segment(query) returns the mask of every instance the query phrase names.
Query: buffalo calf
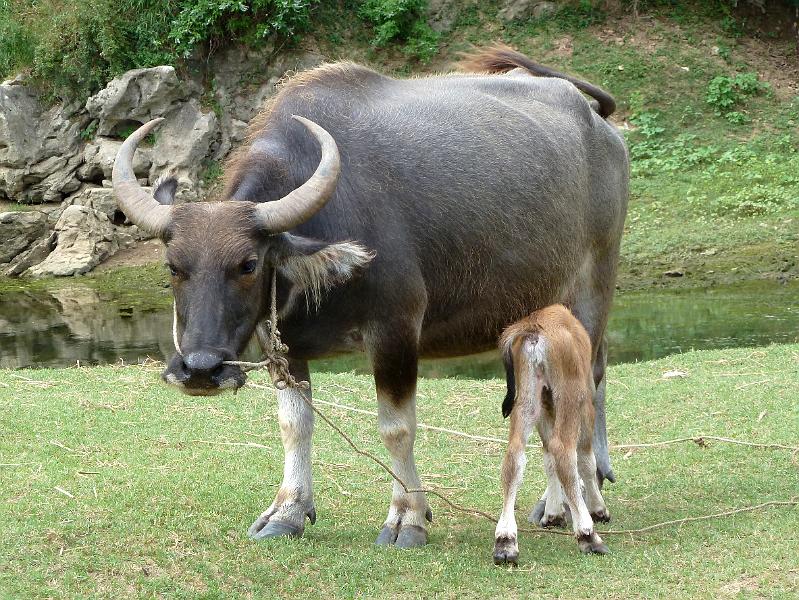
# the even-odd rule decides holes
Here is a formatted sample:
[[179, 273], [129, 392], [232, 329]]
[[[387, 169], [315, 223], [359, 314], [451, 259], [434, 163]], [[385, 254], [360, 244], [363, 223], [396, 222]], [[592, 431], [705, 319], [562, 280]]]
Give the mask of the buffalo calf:
[[[586, 330], [567, 308], [561, 305], [551, 305], [517, 322], [504, 331], [500, 343], [507, 369], [514, 374], [516, 394], [503, 405], [504, 412], [511, 417], [509, 443], [502, 467], [503, 509], [495, 531], [494, 563], [499, 564], [517, 564], [518, 554], [517, 526], [514, 513], [517, 492], [521, 484], [526, 461], [525, 446], [535, 425], [543, 442], [544, 462], [548, 480], [542, 526], [565, 525], [566, 511], [562, 500], [565, 496], [580, 550], [586, 553], [606, 554], [609, 550], [592, 526], [595, 520], [608, 521], [609, 516], [595, 476], [596, 463], [592, 447], [592, 435], [594, 424], [592, 357], [591, 344]], [[585, 496], [581, 492], [581, 479]]]

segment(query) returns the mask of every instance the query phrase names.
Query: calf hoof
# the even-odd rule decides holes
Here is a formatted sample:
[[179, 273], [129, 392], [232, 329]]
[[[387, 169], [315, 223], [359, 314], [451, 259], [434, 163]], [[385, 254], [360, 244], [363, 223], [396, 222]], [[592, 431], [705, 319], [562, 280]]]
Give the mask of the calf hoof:
[[496, 538], [493, 554], [493, 561], [495, 565], [506, 565], [518, 566], [518, 555], [519, 555], [517, 539], [505, 537]]
[[609, 512], [606, 508], [595, 512], [590, 513], [591, 518], [595, 523], [598, 522], [608, 523], [612, 520]]
[[388, 526], [383, 526], [378, 535], [375, 541], [375, 545], [380, 546], [387, 546], [394, 545], [397, 539], [399, 533], [397, 528]]
[[544, 515], [541, 519], [539, 523], [541, 527], [546, 528], [565, 528], [567, 525], [567, 521], [565, 513], [560, 515]]
[[298, 538], [302, 536], [304, 529], [290, 523], [270, 520], [259, 531], [252, 531], [252, 527], [248, 534], [250, 538], [257, 541], [277, 537], [285, 537]]
[[528, 518], [528, 522], [539, 525], [544, 515], [546, 503], [546, 501], [542, 499], [537, 502], [533, 508]]
[[598, 535], [595, 532], [588, 535], [579, 535], [577, 539], [580, 551], [585, 554], [596, 554], [605, 555], [610, 553], [608, 546], [604, 543]]
[[425, 529], [421, 527], [413, 525], [401, 526], [401, 528], [395, 542], [396, 547], [405, 549], [419, 547], [427, 545], [428, 535]]

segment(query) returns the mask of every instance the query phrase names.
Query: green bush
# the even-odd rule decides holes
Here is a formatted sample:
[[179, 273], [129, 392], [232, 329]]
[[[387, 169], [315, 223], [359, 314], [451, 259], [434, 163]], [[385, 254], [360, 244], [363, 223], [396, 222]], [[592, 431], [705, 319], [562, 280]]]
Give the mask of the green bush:
[[358, 16], [374, 25], [374, 34], [371, 44], [377, 48], [383, 47], [394, 41], [405, 41], [405, 54], [415, 57], [424, 62], [428, 62], [438, 50], [438, 34], [430, 28], [424, 17], [427, 4], [427, 0], [365, 0], [361, 5], [358, 11]]
[[184, 57], [188, 57], [197, 46], [207, 41], [216, 42], [225, 39], [239, 39], [252, 44], [273, 34], [292, 37], [309, 25], [309, 8], [313, 0], [253, 0], [249, 2], [241, 0], [180, 0], [181, 10], [172, 22], [168, 38], [174, 42], [176, 51]]
[[747, 122], [747, 117], [742, 113], [733, 109], [741, 104], [748, 98], [765, 91], [769, 88], [767, 83], [760, 82], [756, 73], [742, 73], [731, 77], [723, 75], [715, 77], [709, 82], [706, 97], [706, 102], [713, 107], [717, 116], [725, 116], [730, 123], [739, 124]]
[[28, 67], [35, 79], [54, 95], [88, 95], [100, 89], [111, 78], [128, 69], [175, 63], [194, 53], [202, 56], [221, 43], [233, 40], [254, 44], [273, 34], [291, 38], [309, 24], [309, 8], [316, 0], [91, 0], [0, 0], [0, 77]]

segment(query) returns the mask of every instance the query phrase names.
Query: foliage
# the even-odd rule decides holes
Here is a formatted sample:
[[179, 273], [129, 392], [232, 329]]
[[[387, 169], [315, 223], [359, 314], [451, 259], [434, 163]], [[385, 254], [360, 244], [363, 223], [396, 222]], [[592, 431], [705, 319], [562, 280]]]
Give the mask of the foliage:
[[243, 39], [253, 44], [273, 34], [292, 37], [309, 25], [309, 9], [312, 0], [253, 0], [248, 2], [243, 0], [181, 0], [181, 11], [172, 22], [168, 38], [174, 43], [176, 52], [182, 56], [188, 57], [196, 47], [204, 43], [217, 43], [224, 39]]
[[199, 0], [41, 0], [2, 0], [0, 7], [0, 76], [28, 67], [36, 79], [52, 92], [61, 96], [71, 94], [86, 95], [99, 89], [111, 78], [128, 69], [175, 63], [195, 52], [206, 54], [223, 42], [240, 41], [256, 44], [271, 35], [292, 37], [308, 25], [310, 5], [317, 0]]
[[740, 124], [746, 121], [746, 117], [740, 112], [732, 109], [737, 106], [743, 104], [746, 99], [769, 89], [769, 84], [759, 81], [757, 73], [739, 73], [733, 76], [720, 75], [715, 77], [709, 82], [706, 95], [706, 102], [713, 107], [717, 116], [725, 116], [730, 123]]
[[438, 50], [438, 34], [430, 28], [424, 17], [427, 0], [364, 0], [358, 11], [359, 16], [373, 25], [374, 33], [371, 43], [376, 48], [383, 47], [394, 41], [404, 41], [406, 54], [413, 56], [424, 62], [428, 62]]

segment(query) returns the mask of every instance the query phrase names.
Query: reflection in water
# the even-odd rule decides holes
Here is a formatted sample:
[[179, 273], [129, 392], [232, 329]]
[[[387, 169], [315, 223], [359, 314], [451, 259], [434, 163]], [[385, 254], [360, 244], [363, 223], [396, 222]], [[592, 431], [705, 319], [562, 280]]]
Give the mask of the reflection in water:
[[[670, 291], [654, 290], [619, 295], [612, 313], [608, 336], [611, 363], [650, 359], [695, 349], [764, 345], [773, 342], [794, 342], [799, 340], [799, 283], [785, 284], [756, 282], [734, 286], [695, 290]], [[48, 292], [0, 294], [0, 367], [6, 368], [74, 365], [76, 361], [88, 364], [140, 361], [147, 357], [162, 360], [172, 354], [171, 310], [142, 311], [88, 287], [78, 285]], [[422, 375], [430, 377], [454, 376], [493, 377], [503, 375], [497, 354], [493, 352], [467, 358], [426, 361], [420, 367]], [[349, 356], [316, 363], [315, 370], [324, 370], [368, 372], [368, 364], [362, 356]]]
[[78, 285], [44, 292], [7, 294], [0, 295], [0, 368], [72, 366], [78, 361], [89, 364], [115, 363], [121, 359], [127, 362], [137, 362], [148, 356], [160, 360], [172, 352], [171, 329], [171, 315], [169, 311], [138, 312], [132, 307], [119, 304], [88, 287]]

